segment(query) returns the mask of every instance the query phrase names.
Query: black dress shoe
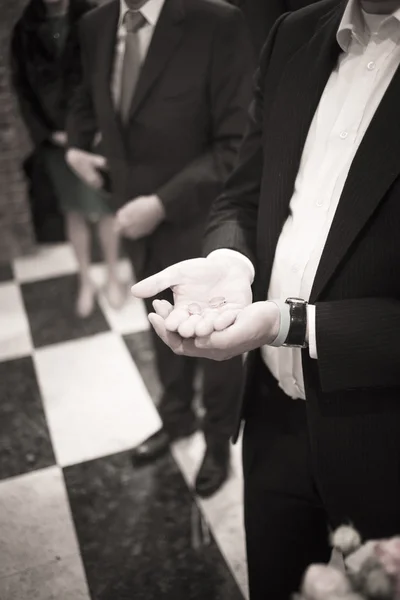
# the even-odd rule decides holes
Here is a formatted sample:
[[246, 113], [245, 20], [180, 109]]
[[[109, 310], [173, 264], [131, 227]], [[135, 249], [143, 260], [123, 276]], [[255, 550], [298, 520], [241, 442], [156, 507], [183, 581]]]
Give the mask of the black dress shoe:
[[161, 429], [138, 446], [133, 450], [131, 459], [134, 466], [138, 466], [146, 464], [165, 454], [168, 450], [170, 445], [170, 438], [167, 432], [163, 429]]
[[228, 477], [230, 465], [230, 446], [228, 441], [223, 443], [213, 444], [208, 445], [204, 456], [203, 461], [198, 473], [195, 484], [195, 490], [198, 495], [204, 498], [210, 497], [218, 491]]
[[134, 466], [141, 466], [151, 462], [167, 452], [171, 443], [185, 437], [188, 437], [196, 431], [196, 426], [194, 425], [185, 430], [181, 430], [178, 432], [169, 434], [164, 427], [151, 436], [134, 449], [132, 453], [131, 459]]

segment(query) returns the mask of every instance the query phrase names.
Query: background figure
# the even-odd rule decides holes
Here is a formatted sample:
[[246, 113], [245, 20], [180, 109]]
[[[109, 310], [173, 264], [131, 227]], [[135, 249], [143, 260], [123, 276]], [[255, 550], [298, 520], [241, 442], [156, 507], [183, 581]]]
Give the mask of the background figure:
[[[252, 48], [241, 12], [220, 0], [158, 0], [121, 2], [114, 0], [91, 13], [82, 22], [81, 41], [85, 69], [83, 83], [75, 100], [68, 128], [70, 149], [68, 153], [69, 162], [85, 179], [96, 177], [96, 166], [88, 152], [95, 131], [101, 131], [103, 149], [109, 165], [113, 191], [114, 207], [118, 211], [118, 221], [137, 277], [143, 278], [177, 261], [195, 256], [200, 252], [202, 235], [211, 204], [219, 192], [234, 164], [244, 129], [248, 104], [250, 100], [253, 68]], [[229, 443], [241, 381], [241, 357], [223, 364], [204, 362], [204, 404], [206, 408], [204, 427], [207, 449], [196, 483], [198, 494], [209, 495], [216, 491], [227, 477], [229, 462]], [[168, 449], [170, 441], [192, 434], [197, 425], [193, 409], [195, 361], [175, 355], [154, 336], [157, 365], [164, 391], [159, 408], [164, 428], [135, 450], [133, 458], [136, 464], [151, 460]], [[152, 302], [147, 301], [147, 310], [152, 311]]]
[[[77, 301], [77, 313], [82, 317], [90, 316], [94, 306], [94, 289], [90, 279], [90, 232], [86, 219], [98, 221], [100, 238], [104, 254], [109, 270], [108, 297], [111, 304], [117, 307], [123, 303], [123, 292], [117, 280], [118, 237], [113, 229], [113, 220], [107, 194], [83, 183], [67, 166], [64, 156], [67, 137], [65, 131], [66, 117], [70, 100], [81, 76], [79, 42], [77, 31], [77, 24], [81, 17], [95, 6], [85, 0], [31, 0], [18, 22], [13, 33], [11, 52], [13, 81], [18, 98], [22, 115], [35, 147], [29, 170], [34, 182], [39, 181], [38, 192], [48, 198], [54, 189], [60, 207], [66, 216], [67, 233], [76, 254], [79, 266], [80, 286]], [[103, 164], [104, 160], [100, 156], [98, 164]]]

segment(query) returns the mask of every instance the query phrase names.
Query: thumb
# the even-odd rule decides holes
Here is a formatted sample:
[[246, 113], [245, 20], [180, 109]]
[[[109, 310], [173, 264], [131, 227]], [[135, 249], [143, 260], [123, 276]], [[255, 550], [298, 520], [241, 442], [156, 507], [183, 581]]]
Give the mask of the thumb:
[[181, 283], [181, 278], [179, 266], [180, 263], [169, 267], [162, 271], [150, 277], [145, 279], [134, 285], [131, 289], [132, 294], [136, 297], [141, 298], [147, 298], [155, 296], [161, 292], [171, 287]]

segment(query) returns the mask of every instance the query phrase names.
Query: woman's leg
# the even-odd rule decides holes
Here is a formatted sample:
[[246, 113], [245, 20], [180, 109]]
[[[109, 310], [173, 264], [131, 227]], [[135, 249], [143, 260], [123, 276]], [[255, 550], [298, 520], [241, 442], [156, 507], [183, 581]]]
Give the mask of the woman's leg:
[[95, 301], [95, 292], [93, 284], [90, 277], [91, 249], [91, 241], [90, 230], [84, 216], [78, 212], [68, 212], [66, 215], [66, 225], [68, 238], [74, 250], [78, 262], [79, 274], [79, 290], [76, 305], [76, 313], [82, 318], [89, 317], [93, 310]]
[[119, 236], [114, 227], [114, 217], [109, 215], [99, 218], [98, 227], [99, 238], [108, 272], [108, 278], [106, 286], [106, 290], [107, 298], [111, 306], [116, 309], [121, 308], [125, 301], [126, 297], [126, 290], [124, 285], [120, 281], [118, 274], [119, 242]]

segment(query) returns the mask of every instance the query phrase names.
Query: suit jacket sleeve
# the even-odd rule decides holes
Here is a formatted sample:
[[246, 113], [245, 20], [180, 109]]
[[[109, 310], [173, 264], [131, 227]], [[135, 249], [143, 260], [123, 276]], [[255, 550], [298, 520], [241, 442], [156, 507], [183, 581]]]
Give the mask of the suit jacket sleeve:
[[20, 44], [19, 38], [18, 25], [12, 35], [10, 58], [11, 56], [11, 76], [12, 82], [17, 98], [22, 118], [28, 131], [34, 145], [38, 146], [51, 136], [52, 132], [41, 109], [39, 102], [33, 91], [26, 75], [24, 64], [24, 54]]
[[97, 125], [90, 83], [90, 74], [88, 49], [85, 43], [85, 38], [91, 39], [88, 30], [85, 17], [80, 24], [80, 47], [81, 75], [80, 82], [76, 89], [72, 99], [70, 105], [67, 121], [68, 147], [81, 149], [87, 151], [92, 150], [93, 141], [97, 131]]
[[211, 139], [209, 149], [156, 191], [164, 205], [167, 221], [182, 224], [192, 221], [208, 212], [211, 204], [221, 191], [224, 183], [233, 168], [244, 131], [246, 118], [246, 112], [251, 96], [251, 81], [254, 64], [254, 56], [247, 28], [240, 10], [232, 8], [223, 18], [216, 32], [210, 74], [209, 97], [211, 117]]
[[282, 17], [274, 27], [262, 52], [259, 67], [255, 76], [254, 93], [250, 109], [245, 135], [240, 149], [238, 163], [226, 184], [224, 191], [213, 204], [204, 242], [203, 250], [205, 256], [216, 249], [227, 248], [240, 252], [246, 256], [255, 264], [256, 250], [256, 235], [259, 197], [260, 193], [263, 164], [263, 143], [262, 139], [264, 86], [264, 80], [273, 50], [275, 37], [282, 20]]
[[399, 386], [400, 378], [400, 345], [399, 341], [400, 323], [400, 301], [395, 299], [373, 298], [343, 300], [316, 303], [316, 335], [318, 354], [318, 366], [322, 391], [329, 393], [348, 389]]

